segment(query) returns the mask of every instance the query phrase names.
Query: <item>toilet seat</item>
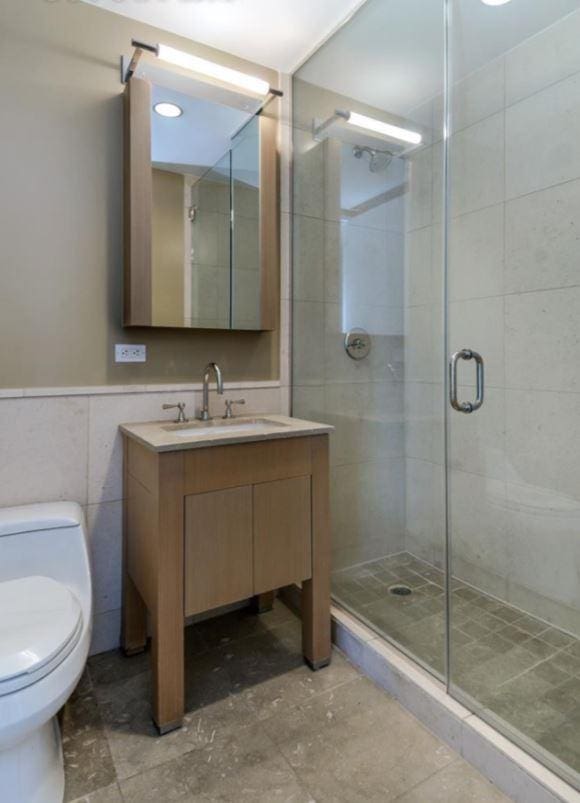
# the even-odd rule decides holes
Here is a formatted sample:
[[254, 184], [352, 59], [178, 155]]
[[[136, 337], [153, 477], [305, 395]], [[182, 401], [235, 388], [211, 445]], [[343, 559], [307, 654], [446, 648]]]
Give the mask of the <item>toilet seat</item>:
[[82, 610], [79, 601], [68, 587], [48, 577], [34, 576], [0, 582], [0, 697], [29, 686], [47, 675], [66, 658], [79, 640], [83, 624]]

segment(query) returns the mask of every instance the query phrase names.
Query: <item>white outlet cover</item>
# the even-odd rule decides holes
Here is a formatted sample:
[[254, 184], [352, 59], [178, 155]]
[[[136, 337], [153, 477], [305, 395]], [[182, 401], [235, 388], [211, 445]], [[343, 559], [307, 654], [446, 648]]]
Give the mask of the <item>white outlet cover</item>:
[[115, 344], [115, 363], [145, 363], [147, 358], [146, 349], [146, 345], [126, 344]]

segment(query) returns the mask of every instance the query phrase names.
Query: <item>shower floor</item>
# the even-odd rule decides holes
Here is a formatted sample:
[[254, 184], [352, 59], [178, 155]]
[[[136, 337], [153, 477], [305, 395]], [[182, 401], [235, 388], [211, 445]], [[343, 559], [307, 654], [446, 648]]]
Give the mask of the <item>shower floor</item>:
[[[580, 640], [454, 579], [452, 583], [451, 621], [451, 682], [509, 725], [580, 773]], [[445, 635], [444, 572], [408, 553], [400, 553], [333, 573], [333, 596], [376, 630], [393, 640], [422, 663], [440, 675], [444, 674]], [[388, 591], [393, 585], [404, 585], [412, 590], [405, 596], [394, 595]]]

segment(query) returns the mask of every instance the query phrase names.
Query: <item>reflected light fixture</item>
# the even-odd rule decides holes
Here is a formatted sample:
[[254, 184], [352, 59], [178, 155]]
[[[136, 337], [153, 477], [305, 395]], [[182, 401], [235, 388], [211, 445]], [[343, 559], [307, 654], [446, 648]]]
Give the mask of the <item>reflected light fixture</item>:
[[187, 53], [165, 45], [159, 44], [157, 48], [157, 57], [161, 60], [183, 68], [232, 85], [250, 92], [266, 96], [270, 91], [269, 83], [261, 79]]
[[183, 109], [175, 103], [167, 102], [159, 102], [154, 105], [154, 111], [159, 115], [163, 117], [170, 118], [175, 118], [180, 117], [183, 113]]
[[415, 131], [390, 124], [355, 112], [337, 112], [337, 115], [344, 118], [350, 125], [369, 130], [400, 141], [414, 145], [420, 144], [422, 140], [422, 135]]
[[490, 6], [500, 6], [508, 3], [511, 0], [481, 0], [483, 4]]

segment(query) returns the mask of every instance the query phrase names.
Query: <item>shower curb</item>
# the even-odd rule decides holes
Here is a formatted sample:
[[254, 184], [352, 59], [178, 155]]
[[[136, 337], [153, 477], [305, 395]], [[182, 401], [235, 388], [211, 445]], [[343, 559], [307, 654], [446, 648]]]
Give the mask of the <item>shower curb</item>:
[[447, 693], [444, 685], [392, 646], [384, 641], [344, 609], [332, 605], [332, 636], [334, 644], [366, 675], [395, 698], [432, 732], [444, 741], [507, 795], [518, 803], [580, 803], [580, 793], [454, 699]]

